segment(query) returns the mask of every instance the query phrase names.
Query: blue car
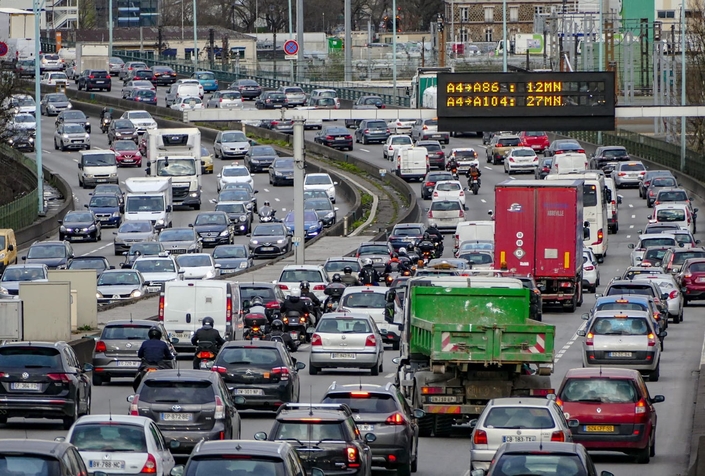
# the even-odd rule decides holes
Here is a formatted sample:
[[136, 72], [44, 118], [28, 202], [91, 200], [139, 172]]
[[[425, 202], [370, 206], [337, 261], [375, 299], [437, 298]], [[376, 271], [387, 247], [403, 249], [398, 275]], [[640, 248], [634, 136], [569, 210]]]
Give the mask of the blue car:
[[218, 81], [215, 77], [214, 72], [204, 71], [196, 71], [191, 76], [192, 79], [197, 79], [203, 87], [204, 92], [212, 92], [218, 90]]
[[91, 211], [92, 211], [103, 227], [108, 227], [112, 226], [117, 228], [121, 225], [122, 219], [123, 206], [120, 205], [119, 197], [115, 194], [100, 194], [96, 195], [92, 195], [89, 204], [83, 206]]
[[[311, 210], [305, 210], [304, 213], [305, 240], [311, 239], [319, 235], [323, 230], [323, 222], [319, 220], [315, 211]], [[288, 230], [294, 233], [295, 214], [294, 211], [290, 211], [284, 219], [284, 223]]]
[[[582, 315], [583, 320], [591, 321], [594, 317], [596, 311], [613, 311], [617, 314], [623, 310], [627, 311], [631, 310], [638, 311], [649, 311], [653, 317], [655, 326], [664, 331], [668, 326], [668, 314], [659, 310], [657, 305], [651, 297], [643, 295], [613, 295], [609, 296], [602, 296], [598, 297], [595, 304], [590, 312]], [[586, 328], [590, 326], [589, 321]]]

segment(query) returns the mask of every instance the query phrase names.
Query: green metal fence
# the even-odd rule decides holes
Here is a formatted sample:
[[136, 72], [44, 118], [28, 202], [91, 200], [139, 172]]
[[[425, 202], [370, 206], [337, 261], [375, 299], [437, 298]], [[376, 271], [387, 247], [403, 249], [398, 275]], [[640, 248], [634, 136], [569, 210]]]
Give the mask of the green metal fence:
[[[22, 167], [27, 169], [21, 173], [33, 176], [35, 184], [25, 195], [7, 204], [0, 206], [0, 228], [9, 228], [17, 230], [30, 225], [35, 221], [38, 215], [38, 200], [36, 182], [36, 163], [22, 154], [4, 146], [0, 148], [0, 154], [16, 163], [16, 167]], [[19, 175], [16, 171], [13, 175]]]

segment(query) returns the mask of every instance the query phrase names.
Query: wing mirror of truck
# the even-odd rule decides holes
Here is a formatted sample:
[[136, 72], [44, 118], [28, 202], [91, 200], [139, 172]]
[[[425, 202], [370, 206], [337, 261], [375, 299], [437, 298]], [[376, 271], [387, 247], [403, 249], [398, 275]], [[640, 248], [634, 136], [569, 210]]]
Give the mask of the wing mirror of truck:
[[584, 239], [590, 239], [590, 223], [587, 221], [584, 222], [584, 227], [583, 231]]
[[386, 302], [391, 303], [393, 303], [396, 297], [396, 290], [392, 289], [390, 290], [388, 290], [385, 295]]

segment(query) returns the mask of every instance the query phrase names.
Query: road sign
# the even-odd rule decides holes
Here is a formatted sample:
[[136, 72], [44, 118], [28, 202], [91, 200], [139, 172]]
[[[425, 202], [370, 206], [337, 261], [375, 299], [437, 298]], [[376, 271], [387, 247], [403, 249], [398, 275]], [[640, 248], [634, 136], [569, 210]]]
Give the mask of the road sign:
[[292, 243], [299, 245], [298, 244], [301, 242], [301, 238], [297, 236], [292, 237]]
[[4, 56], [8, 54], [9, 50], [8, 45], [4, 42], [0, 42], [0, 56]]
[[288, 40], [283, 44], [284, 52], [288, 55], [295, 55], [297, 54], [299, 50], [299, 46], [296, 40]]

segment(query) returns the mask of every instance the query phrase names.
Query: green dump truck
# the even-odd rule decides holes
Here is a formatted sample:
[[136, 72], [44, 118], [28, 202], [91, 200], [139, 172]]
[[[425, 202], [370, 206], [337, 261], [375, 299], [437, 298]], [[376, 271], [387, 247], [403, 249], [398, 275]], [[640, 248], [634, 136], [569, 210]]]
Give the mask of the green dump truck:
[[420, 435], [448, 436], [453, 425], [465, 423], [480, 414], [490, 399], [514, 396], [545, 396], [553, 392], [549, 377], [553, 371], [555, 330], [553, 326], [529, 319], [530, 290], [524, 288], [519, 280], [513, 278], [473, 276], [469, 277], [448, 277], [414, 278], [409, 281], [404, 303], [401, 358], [395, 360], [399, 365], [397, 383], [416, 409], [423, 409], [427, 414], [419, 421]]

